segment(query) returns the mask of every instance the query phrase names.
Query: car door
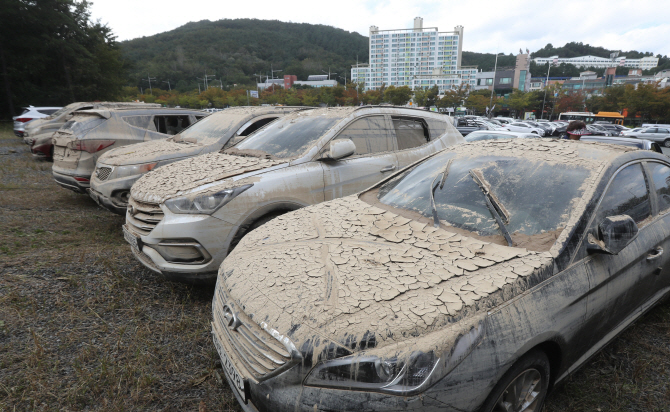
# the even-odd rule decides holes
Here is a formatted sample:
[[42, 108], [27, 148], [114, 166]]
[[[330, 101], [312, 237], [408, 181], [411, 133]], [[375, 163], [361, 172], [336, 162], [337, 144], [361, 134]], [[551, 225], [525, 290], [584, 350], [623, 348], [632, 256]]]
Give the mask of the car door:
[[[391, 131], [385, 115], [371, 115], [355, 119], [332, 139], [351, 139], [356, 146], [356, 151], [352, 156], [339, 160], [322, 160], [322, 165], [324, 173], [324, 200], [330, 200], [359, 192], [376, 183], [397, 169], [398, 165], [395, 151], [397, 147], [394, 136]], [[318, 156], [320, 157], [330, 149], [328, 143]]]
[[[654, 281], [653, 291], [658, 292], [670, 288], [670, 164], [659, 162], [661, 161], [649, 161], [646, 164], [651, 185], [651, 191], [653, 200], [656, 204], [657, 216], [653, 223], [653, 230], [657, 232], [662, 236], [658, 246], [663, 250], [663, 253], [650, 256], [653, 261], [655, 278]], [[654, 259], [655, 255], [659, 257]]]
[[655, 141], [656, 131], [657, 133], [657, 128], [648, 128], [639, 132], [639, 137]]
[[[637, 162], [621, 168], [611, 180], [596, 210], [594, 217], [587, 233], [598, 238], [598, 225], [606, 216], [627, 215], [634, 219], [639, 229], [637, 238], [616, 255], [601, 253], [592, 253], [586, 258], [591, 288], [588, 300], [587, 318], [591, 332], [590, 346], [599, 346], [599, 342], [608, 341], [618, 326], [622, 324], [647, 300], [653, 295], [655, 272], [659, 260], [664, 259], [663, 250], [659, 248], [665, 236], [650, 226], [653, 214], [653, 209], [648, 181], [641, 162]], [[588, 236], [582, 241], [588, 245]]]

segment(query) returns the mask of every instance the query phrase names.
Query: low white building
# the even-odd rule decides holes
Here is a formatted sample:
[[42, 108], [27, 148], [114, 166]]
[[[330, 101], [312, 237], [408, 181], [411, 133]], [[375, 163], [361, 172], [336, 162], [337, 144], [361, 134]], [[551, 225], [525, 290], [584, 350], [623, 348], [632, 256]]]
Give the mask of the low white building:
[[563, 63], [575, 65], [580, 68], [587, 67], [604, 68], [616, 66], [620, 66], [632, 68], [639, 68], [643, 70], [648, 70], [657, 67], [659, 59], [657, 57], [649, 56], [638, 59], [628, 59], [624, 56], [617, 57], [613, 59], [605, 58], [597, 56], [588, 55], [579, 57], [565, 58], [560, 58], [559, 56], [543, 57], [537, 57], [532, 60], [539, 65], [544, 65], [548, 63], [558, 65]]

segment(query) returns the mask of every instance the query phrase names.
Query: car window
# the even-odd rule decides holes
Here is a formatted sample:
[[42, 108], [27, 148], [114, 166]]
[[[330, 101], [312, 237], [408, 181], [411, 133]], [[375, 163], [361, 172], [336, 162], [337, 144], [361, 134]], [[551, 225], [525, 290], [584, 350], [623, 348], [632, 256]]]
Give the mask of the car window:
[[354, 143], [356, 147], [355, 155], [361, 155], [393, 151], [394, 147], [392, 136], [387, 130], [384, 116], [370, 116], [357, 119], [348, 125], [337, 137], [337, 139], [351, 139]]
[[157, 115], [153, 117], [153, 122], [156, 132], [164, 134], [173, 135], [177, 134], [184, 129], [190, 125], [190, 119], [188, 115]]
[[446, 121], [431, 118], [427, 119], [430, 130], [431, 139], [435, 139], [439, 137], [446, 132], [447, 125]]
[[651, 206], [649, 198], [649, 192], [647, 183], [643, 173], [642, 167], [639, 163], [628, 166], [620, 171], [611, 182], [607, 191], [602, 200], [596, 219], [596, 224], [600, 224], [604, 218], [611, 216], [622, 215], [629, 215], [639, 226], [643, 226], [643, 221], [651, 215]]
[[147, 129], [152, 116], [148, 116], [144, 115], [146, 116], [127, 116], [123, 117], [123, 120], [128, 124], [132, 126], [137, 127], [144, 129]]
[[248, 122], [240, 128], [236, 134], [239, 136], [247, 136], [271, 122], [278, 118], [276, 117], [270, 117], [257, 120], [253, 120]]
[[422, 119], [417, 118], [392, 116], [392, 119], [399, 151], [400, 150], [416, 147], [427, 143], [430, 139], [427, 123]]
[[652, 128], [644, 130], [643, 129], [642, 133], [656, 133], [656, 130], [658, 129]]
[[472, 133], [465, 137], [465, 141], [471, 142], [473, 141], [488, 140], [505, 139], [516, 138], [516, 136], [507, 134], [499, 133]]
[[664, 164], [655, 162], [649, 162], [648, 165], [652, 180], [654, 184], [657, 200], [659, 213], [663, 213], [670, 209], [670, 167]]
[[42, 114], [47, 115], [47, 116], [55, 113], [59, 109], [38, 109], [37, 111]]

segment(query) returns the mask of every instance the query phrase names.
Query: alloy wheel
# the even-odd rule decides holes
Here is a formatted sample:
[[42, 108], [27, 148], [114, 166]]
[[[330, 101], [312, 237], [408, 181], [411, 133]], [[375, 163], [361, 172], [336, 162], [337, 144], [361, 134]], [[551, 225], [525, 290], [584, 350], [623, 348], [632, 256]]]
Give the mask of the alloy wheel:
[[492, 412], [537, 412], [542, 398], [541, 393], [543, 387], [542, 374], [536, 369], [532, 368], [524, 371], [515, 378], [507, 387], [503, 392], [495, 404]]

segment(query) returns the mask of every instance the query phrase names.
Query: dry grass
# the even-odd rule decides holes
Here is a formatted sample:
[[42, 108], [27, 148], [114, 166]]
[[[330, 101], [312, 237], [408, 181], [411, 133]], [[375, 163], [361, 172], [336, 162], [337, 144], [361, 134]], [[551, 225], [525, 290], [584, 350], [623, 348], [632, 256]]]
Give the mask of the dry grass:
[[212, 288], [196, 288], [164, 281], [145, 270], [131, 255], [120, 231], [123, 218], [98, 208], [89, 198], [58, 187], [51, 178], [51, 164], [33, 160], [25, 145], [13, 135], [10, 123], [0, 126], [0, 411], [157, 410], [223, 411], [239, 409], [222, 375], [210, 334]]
[[[0, 125], [0, 411], [156, 410], [223, 411], [239, 409], [224, 379], [223, 383], [209, 332], [213, 288], [197, 288], [163, 281], [144, 269], [132, 257], [120, 231], [123, 218], [100, 209], [87, 197], [61, 189], [50, 178], [50, 163], [33, 161], [24, 144], [12, 134], [11, 125]], [[602, 352], [550, 396], [546, 411], [670, 411], [670, 304], [666, 303], [652, 311]]]

